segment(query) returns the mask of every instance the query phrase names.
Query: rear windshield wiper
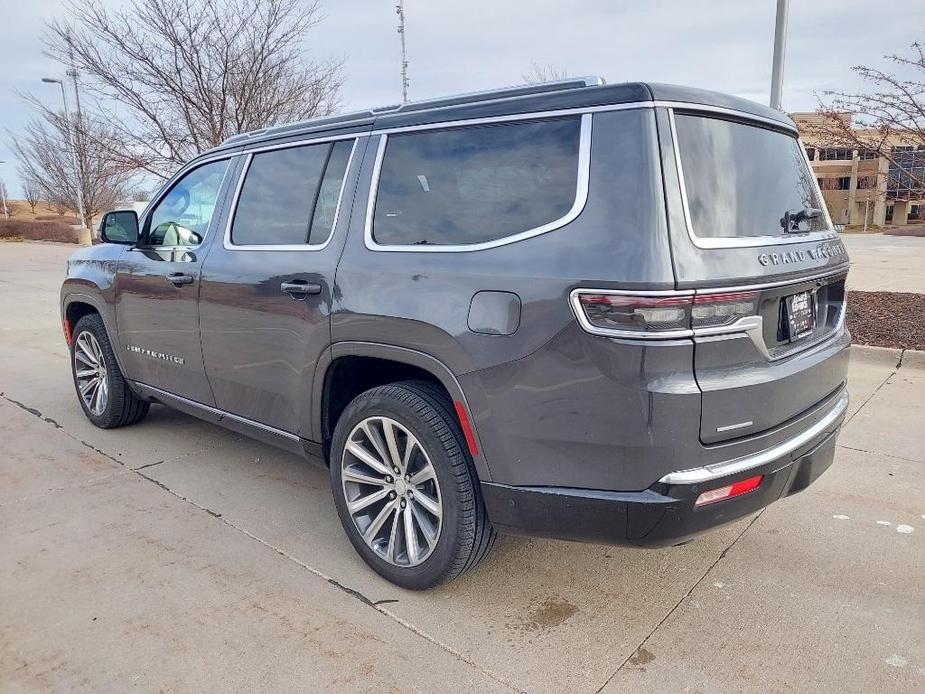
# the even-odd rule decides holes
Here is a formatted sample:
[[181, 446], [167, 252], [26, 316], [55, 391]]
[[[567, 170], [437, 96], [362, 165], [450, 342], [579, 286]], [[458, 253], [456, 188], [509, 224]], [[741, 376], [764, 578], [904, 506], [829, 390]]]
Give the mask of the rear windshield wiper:
[[823, 213], [821, 209], [810, 207], [805, 207], [796, 211], [786, 210], [780, 223], [786, 233], [803, 233], [799, 228], [799, 224], [804, 221], [815, 219], [821, 217]]

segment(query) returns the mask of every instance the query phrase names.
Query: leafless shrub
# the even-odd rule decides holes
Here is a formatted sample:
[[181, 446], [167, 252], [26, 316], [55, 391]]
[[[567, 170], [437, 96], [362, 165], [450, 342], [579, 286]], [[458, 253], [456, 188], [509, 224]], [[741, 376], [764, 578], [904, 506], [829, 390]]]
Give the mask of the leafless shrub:
[[56, 241], [70, 243], [78, 243], [77, 232], [69, 225], [54, 221], [8, 220], [10, 221], [0, 219], [0, 238], [16, 238], [34, 240]]
[[530, 69], [526, 72], [522, 73], [522, 78], [526, 84], [535, 84], [545, 82], [567, 79], [569, 75], [566, 69], [562, 68], [558, 68], [549, 63], [543, 64], [533, 61]]

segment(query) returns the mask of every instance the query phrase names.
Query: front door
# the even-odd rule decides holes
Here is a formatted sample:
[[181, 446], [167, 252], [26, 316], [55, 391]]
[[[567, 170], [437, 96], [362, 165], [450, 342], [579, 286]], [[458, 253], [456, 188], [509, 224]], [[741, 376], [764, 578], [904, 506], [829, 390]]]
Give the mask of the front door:
[[310, 438], [307, 424], [315, 365], [330, 342], [331, 291], [352, 197], [343, 190], [355, 146], [353, 138], [253, 152], [245, 161], [239, 190], [222, 239], [216, 238], [203, 267], [200, 300], [202, 341], [205, 369], [219, 409], [288, 433]]
[[127, 376], [131, 379], [204, 404], [213, 404], [213, 398], [205, 376], [200, 343], [198, 297], [201, 266], [208, 236], [217, 221], [217, 208], [229, 159], [223, 159], [202, 164], [186, 173], [169, 188], [149, 210], [142, 221], [139, 244], [124, 253], [118, 267], [116, 282], [116, 314], [123, 361]]

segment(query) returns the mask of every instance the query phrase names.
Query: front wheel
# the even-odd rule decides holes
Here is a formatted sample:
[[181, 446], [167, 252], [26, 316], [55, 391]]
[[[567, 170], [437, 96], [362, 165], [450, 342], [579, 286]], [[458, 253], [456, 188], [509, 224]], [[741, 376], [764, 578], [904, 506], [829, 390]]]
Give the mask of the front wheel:
[[95, 425], [101, 428], [112, 428], [133, 424], [144, 418], [149, 408], [149, 403], [139, 398], [129, 387], [118, 365], [102, 319], [98, 314], [90, 314], [80, 319], [73, 329], [71, 345], [71, 362], [73, 378], [79, 402], [87, 418]]
[[354, 399], [339, 418], [334, 434], [331, 451], [331, 481], [338, 514], [353, 546], [370, 567], [389, 581], [408, 589], [424, 589], [453, 579], [483, 560], [497, 537], [487, 517], [471, 460], [466, 452], [464, 438], [445, 391], [428, 382], [409, 381], [373, 388]]

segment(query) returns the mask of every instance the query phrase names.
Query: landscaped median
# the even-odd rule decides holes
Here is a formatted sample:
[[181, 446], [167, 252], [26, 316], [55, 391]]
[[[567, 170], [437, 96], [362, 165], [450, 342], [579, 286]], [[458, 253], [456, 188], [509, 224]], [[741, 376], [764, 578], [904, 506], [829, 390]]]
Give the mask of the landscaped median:
[[15, 240], [38, 240], [64, 242], [78, 244], [78, 230], [71, 225], [57, 220], [43, 220], [17, 219], [4, 220], [0, 218], [0, 239]]
[[848, 295], [846, 320], [854, 343], [859, 344], [913, 350], [925, 350], [925, 294], [890, 292], [868, 292], [851, 290]]

